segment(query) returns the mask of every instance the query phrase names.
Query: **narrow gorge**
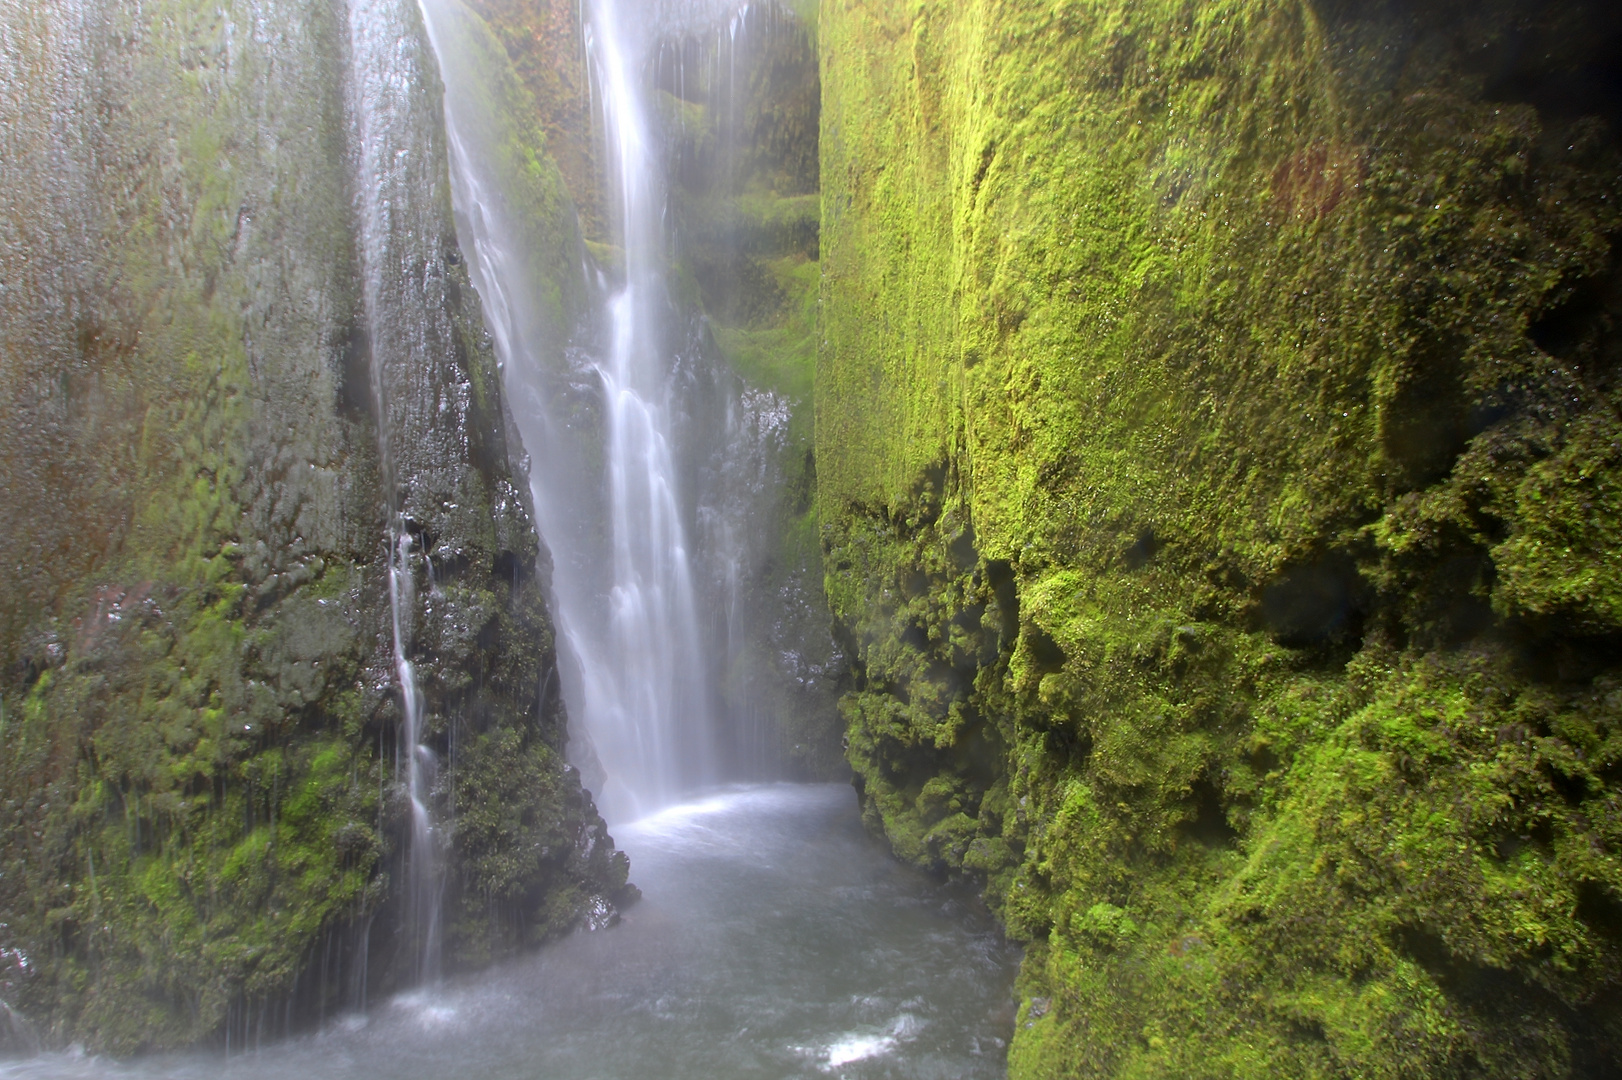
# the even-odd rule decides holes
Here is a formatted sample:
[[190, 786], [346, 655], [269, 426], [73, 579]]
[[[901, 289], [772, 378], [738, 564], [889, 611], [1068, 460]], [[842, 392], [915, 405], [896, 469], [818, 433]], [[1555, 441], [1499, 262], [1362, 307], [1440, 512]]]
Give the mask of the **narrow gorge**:
[[1622, 1076], [1622, 13], [1588, 0], [0, 0], [0, 548], [10, 560], [0, 599], [0, 1077], [572, 1077], [1575, 1078]]

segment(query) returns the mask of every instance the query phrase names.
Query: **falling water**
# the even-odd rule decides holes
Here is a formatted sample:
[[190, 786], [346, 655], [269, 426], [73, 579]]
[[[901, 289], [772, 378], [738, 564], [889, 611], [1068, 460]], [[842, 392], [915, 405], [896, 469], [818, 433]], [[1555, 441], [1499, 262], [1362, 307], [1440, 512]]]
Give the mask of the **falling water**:
[[678, 502], [672, 453], [667, 348], [662, 339], [661, 216], [663, 196], [642, 93], [640, 45], [623, 25], [618, 0], [597, 0], [587, 30], [612, 178], [617, 179], [619, 220], [625, 263], [625, 284], [610, 303], [611, 341], [608, 362], [600, 369], [608, 411], [610, 505], [613, 549], [613, 582], [610, 593], [610, 641], [615, 671], [599, 671], [601, 710], [592, 712], [593, 736], [606, 767], [622, 776], [639, 811], [671, 801], [681, 781], [707, 778], [709, 702], [703, 680], [689, 551]]
[[428, 800], [438, 768], [433, 751], [422, 742], [423, 698], [412, 663], [408, 658], [404, 618], [413, 608], [411, 592], [413, 585], [410, 563], [412, 537], [400, 527], [400, 514], [390, 513], [391, 559], [389, 574], [392, 644], [401, 697], [402, 723], [398, 736], [400, 749], [405, 761], [406, 786], [411, 810], [411, 838], [408, 872], [408, 923], [420, 947], [419, 972], [423, 979], [437, 977], [440, 948], [440, 859]]
[[[533, 300], [538, 272], [521, 246], [524, 227], [507, 205], [488, 161], [494, 149], [481, 143], [476, 96], [463, 83], [479, 77], [453, 42], [462, 13], [450, 0], [425, 0], [424, 9], [444, 76], [456, 212], [520, 432], [533, 457], [530, 478], [543, 536], [553, 554], [555, 618], [571, 660], [564, 673], [574, 725], [600, 766], [598, 801], [611, 821], [637, 817], [714, 778], [710, 659], [702, 647], [688, 526], [679, 468], [671, 308], [664, 281], [662, 246], [663, 183], [640, 76], [644, 48], [641, 21], [622, 18], [615, 0], [597, 0], [586, 13], [585, 42], [608, 160], [615, 225], [623, 255], [622, 281], [595, 274], [603, 310], [599, 347], [575, 351], [572, 372], [557, 374], [568, 328], [545, 324]], [[596, 428], [585, 431], [565, 417], [560, 399], [570, 378], [593, 384], [602, 411]], [[602, 474], [594, 476], [590, 463], [600, 454]]]
[[426, 322], [429, 306], [413, 294], [413, 275], [405, 268], [421, 243], [412, 232], [420, 205], [432, 198], [432, 185], [409, 164], [425, 156], [412, 153], [412, 141], [420, 136], [412, 111], [411, 88], [423, 78], [423, 61], [413, 44], [418, 38], [404, 22], [412, 9], [397, 0], [350, 0], [350, 111], [355, 138], [356, 190], [364, 305], [384, 488], [388, 494], [388, 594], [391, 612], [391, 641], [402, 716], [398, 734], [397, 769], [403, 770], [411, 817], [411, 840], [407, 855], [406, 932], [416, 958], [418, 979], [437, 978], [440, 952], [441, 857], [430, 802], [437, 766], [433, 751], [424, 744], [424, 702], [409, 652], [415, 603], [411, 537], [399, 502], [402, 482], [400, 455], [389, 434], [396, 429], [394, 385], [425, 365], [434, 335]]

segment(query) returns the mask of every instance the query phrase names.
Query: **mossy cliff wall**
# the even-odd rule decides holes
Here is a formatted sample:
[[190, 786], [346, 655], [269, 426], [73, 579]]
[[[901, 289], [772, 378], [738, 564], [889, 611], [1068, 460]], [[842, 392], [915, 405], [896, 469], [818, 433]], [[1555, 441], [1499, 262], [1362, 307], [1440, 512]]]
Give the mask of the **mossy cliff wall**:
[[[424, 180], [411, 214], [397, 208], [378, 294], [419, 301], [424, 331], [404, 365], [364, 312], [346, 7], [329, 1], [9, 5], [0, 24], [0, 175], [10, 208], [0, 228], [0, 540], [7, 555], [0, 628], [0, 998], [39, 1040], [117, 1050], [263, 1036], [410, 981], [421, 953], [401, 903], [409, 823], [396, 735], [398, 708], [386, 582], [390, 507], [413, 539], [406, 641], [426, 697], [427, 739], [442, 761], [432, 800], [444, 828], [446, 965], [474, 963], [571, 925], [624, 884], [625, 868], [575, 775], [563, 765], [553, 649], [525, 486], [512, 475], [499, 380], [451, 225], [437, 78], [411, 3], [394, 58], [412, 69], [409, 173]], [[395, 491], [384, 491], [378, 446], [388, 445]]]
[[824, 0], [820, 8], [822, 211], [816, 466], [829, 599], [858, 681], [842, 703], [865, 814], [909, 860], [981, 875], [1012, 933], [1030, 942], [1010, 1071], [1025, 1076], [1614, 1076], [1622, 1053], [1622, 352], [1617, 67], [1617, 15], [1603, 4], [1423, 3]]
[[591, 94], [579, 22], [582, 7], [578, 0], [469, 0], [468, 7], [498, 40], [516, 79], [532, 98], [524, 121], [538, 126], [577, 211], [581, 231], [591, 242], [606, 243], [607, 225], [601, 201], [604, 185], [591, 111]]

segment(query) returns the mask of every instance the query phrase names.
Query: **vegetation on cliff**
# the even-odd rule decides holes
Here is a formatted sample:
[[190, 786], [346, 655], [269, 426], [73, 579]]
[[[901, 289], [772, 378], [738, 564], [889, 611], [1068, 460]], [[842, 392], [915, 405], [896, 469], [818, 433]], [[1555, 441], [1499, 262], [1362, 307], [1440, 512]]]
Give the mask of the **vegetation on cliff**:
[[[412, 166], [437, 181], [396, 214], [411, 254], [382, 288], [425, 296], [426, 363], [390, 376], [391, 407], [380, 417], [372, 367], [381, 363], [363, 308], [345, 70], [349, 34], [340, 5], [204, 5], [178, 0], [139, 7], [98, 4], [8, 10], [2, 169], [13, 208], [1, 243], [0, 540], [14, 559], [0, 605], [0, 996], [43, 1040], [120, 1051], [274, 1032], [413, 979], [420, 950], [399, 910], [409, 813], [397, 766], [397, 709], [387, 590], [387, 514], [397, 507], [413, 540], [407, 646], [426, 695], [428, 740], [445, 762], [432, 798], [446, 826], [445, 937], [448, 964], [474, 963], [571, 926], [625, 886], [626, 869], [575, 774], [564, 766], [552, 640], [527, 493], [511, 476], [499, 380], [451, 225], [436, 77], [418, 26], [400, 54], [416, 67]], [[383, 490], [379, 428], [386, 428], [397, 492]]]
[[1622, 716], [1618, 352], [1619, 115], [1600, 75], [1614, 70], [1615, 16], [1595, 4], [1366, 5], [1249, 0], [1205, 4], [826, 1], [822, 6], [822, 281], [815, 439], [828, 597], [857, 674], [842, 709], [866, 814], [910, 860], [980, 874], [1011, 931], [1028, 941], [1013, 1076], [1602, 1076], [1622, 1057]]

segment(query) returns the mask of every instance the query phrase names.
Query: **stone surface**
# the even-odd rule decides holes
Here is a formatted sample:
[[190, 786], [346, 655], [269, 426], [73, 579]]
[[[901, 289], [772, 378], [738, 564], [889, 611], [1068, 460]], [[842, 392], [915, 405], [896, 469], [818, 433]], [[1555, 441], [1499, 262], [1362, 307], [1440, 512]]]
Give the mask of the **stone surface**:
[[[409, 171], [422, 179], [412, 211], [396, 208], [393, 264], [380, 269], [382, 288], [420, 306], [422, 335], [404, 353], [364, 312], [346, 9], [332, 2], [166, 3], [8, 5], [0, 12], [4, 187], [12, 204], [0, 232], [0, 545], [8, 555], [0, 606], [0, 955], [16, 958], [0, 991], [43, 1040], [117, 1051], [266, 1035], [358, 1003], [414, 977], [398, 896], [409, 829], [395, 743], [398, 716], [387, 591], [389, 507], [399, 505], [414, 543], [407, 646], [427, 695], [428, 741], [443, 762], [433, 798], [447, 848], [446, 965], [476, 963], [565, 929], [624, 887], [626, 871], [575, 773], [564, 765], [551, 629], [526, 488], [511, 472], [499, 380], [451, 224], [436, 74], [419, 27], [400, 38], [398, 60], [413, 69]], [[378, 447], [388, 445], [396, 491], [384, 491]]]

